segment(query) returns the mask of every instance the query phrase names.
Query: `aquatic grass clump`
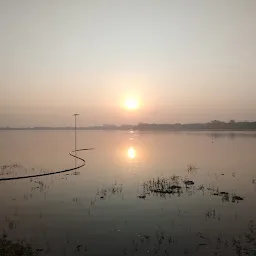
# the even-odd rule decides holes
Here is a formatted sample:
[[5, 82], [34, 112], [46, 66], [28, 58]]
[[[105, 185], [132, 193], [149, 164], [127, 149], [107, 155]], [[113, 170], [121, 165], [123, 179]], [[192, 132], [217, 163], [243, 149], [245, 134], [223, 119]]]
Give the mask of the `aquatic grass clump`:
[[116, 182], [109, 187], [103, 187], [100, 189], [98, 189], [94, 198], [94, 199], [91, 200], [89, 209], [88, 212], [90, 216], [91, 214], [91, 210], [96, 206], [96, 202], [101, 201], [108, 199], [110, 199], [111, 196], [123, 196], [123, 185]]
[[171, 255], [168, 253], [170, 253], [175, 242], [171, 234], [169, 234], [166, 232], [161, 230], [157, 230], [154, 235], [142, 234], [136, 234], [136, 235], [130, 244], [124, 248], [123, 253], [125, 255]]
[[200, 191], [204, 191], [204, 185], [202, 184], [198, 186], [198, 190]]
[[104, 199], [108, 198], [113, 195], [122, 195], [123, 191], [123, 187], [122, 184], [117, 184], [117, 182], [115, 182], [112, 186], [108, 187], [104, 187], [100, 189], [98, 189], [96, 194], [100, 199]]
[[6, 175], [11, 175], [16, 172], [19, 171], [20, 168], [25, 168], [19, 164], [14, 163], [16, 164], [4, 165], [0, 166], [0, 174], [1, 176]]
[[190, 186], [196, 184], [192, 181], [190, 180], [186, 180], [182, 182], [187, 186], [185, 187]]
[[188, 173], [192, 173], [191, 174], [195, 173], [198, 168], [194, 165], [190, 164], [189, 164], [187, 169]]
[[239, 203], [237, 202], [244, 200], [244, 198], [236, 195], [234, 195], [236, 194], [232, 195], [232, 200], [233, 204], [235, 202]]
[[[190, 196], [198, 191], [202, 191], [205, 197], [205, 186], [202, 184], [197, 187], [194, 186], [195, 182], [191, 180], [182, 178], [178, 176], [174, 175], [169, 178], [163, 177], [159, 177], [151, 179], [146, 181], [142, 184], [143, 190], [141, 194], [137, 197], [141, 199], [145, 199], [147, 195], [154, 194], [152, 195], [157, 195], [164, 198], [168, 195], [176, 195], [179, 197], [185, 192]], [[209, 191], [209, 196], [216, 196], [221, 197], [223, 203], [228, 202], [237, 203], [244, 200], [244, 198], [235, 194], [230, 193], [225, 191], [219, 191], [218, 187], [211, 186], [206, 189]]]
[[174, 194], [181, 195], [182, 192], [183, 194], [182, 188], [179, 184], [180, 177], [175, 175], [169, 178], [161, 177], [163, 178], [157, 177], [159, 178], [155, 179], [154, 178], [147, 181], [142, 184], [143, 188], [143, 195], [154, 193], [161, 194], [159, 195], [170, 194]]
[[222, 198], [222, 202], [229, 202], [231, 201], [233, 203], [237, 202], [238, 203], [239, 201], [243, 201], [244, 199], [243, 197], [239, 196], [238, 196], [235, 194], [231, 194], [227, 192], [223, 191], [219, 192], [219, 191], [218, 187], [217, 189], [213, 188], [209, 188], [207, 189], [213, 193], [210, 195], [217, 196], [221, 196]]
[[[197, 232], [193, 234], [196, 239], [192, 247], [188, 248], [184, 247], [184, 240], [183, 240], [171, 233], [163, 230], [156, 230], [154, 234], [136, 234], [130, 243], [124, 248], [123, 253], [124, 255], [212, 255], [243, 256], [247, 255], [252, 256], [256, 255], [256, 226], [254, 222], [250, 221], [246, 232], [242, 233], [238, 236], [223, 236], [223, 234], [219, 234], [216, 236], [210, 236], [206, 233]], [[220, 215], [218, 215], [215, 209], [209, 209], [206, 213], [206, 219], [216, 219], [220, 220]], [[205, 252], [206, 248], [209, 253]], [[202, 250], [205, 250], [204, 254]]]
[[145, 199], [146, 197], [146, 195], [142, 195], [144, 194], [137, 196], [137, 197], [141, 199]]
[[20, 241], [14, 242], [8, 239], [7, 240], [7, 235], [4, 233], [0, 239], [0, 255], [3, 256], [39, 256], [43, 250], [44, 249], [33, 249], [31, 245], [22, 241]]

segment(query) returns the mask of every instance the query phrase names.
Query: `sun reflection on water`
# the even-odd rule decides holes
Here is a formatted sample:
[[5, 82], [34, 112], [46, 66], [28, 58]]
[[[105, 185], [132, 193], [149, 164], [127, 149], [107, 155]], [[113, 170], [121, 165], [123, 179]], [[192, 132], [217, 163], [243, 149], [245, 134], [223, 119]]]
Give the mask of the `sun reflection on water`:
[[129, 147], [127, 151], [127, 155], [129, 159], [135, 159], [136, 157], [136, 151], [134, 147]]

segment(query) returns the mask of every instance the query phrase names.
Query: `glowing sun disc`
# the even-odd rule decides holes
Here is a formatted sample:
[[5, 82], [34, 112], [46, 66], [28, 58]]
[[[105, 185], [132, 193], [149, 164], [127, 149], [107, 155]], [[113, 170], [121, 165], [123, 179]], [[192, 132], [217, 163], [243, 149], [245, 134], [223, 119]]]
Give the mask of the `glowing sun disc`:
[[139, 108], [139, 101], [136, 99], [126, 99], [125, 102], [125, 106], [127, 109], [134, 110]]

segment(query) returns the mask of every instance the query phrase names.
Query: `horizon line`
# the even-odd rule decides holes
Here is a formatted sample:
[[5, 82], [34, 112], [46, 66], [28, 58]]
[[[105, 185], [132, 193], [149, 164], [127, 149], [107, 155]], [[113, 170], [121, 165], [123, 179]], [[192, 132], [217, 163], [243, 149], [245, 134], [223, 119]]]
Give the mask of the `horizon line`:
[[[104, 130], [111, 129], [201, 129], [199, 130], [206, 129], [251, 129], [256, 129], [256, 121], [239, 121], [231, 120], [228, 122], [217, 120], [213, 120], [209, 122], [204, 122], [182, 123], [148, 123], [140, 122], [136, 124], [105, 124], [95, 125], [81, 126], [77, 126], [77, 129], [106, 129]], [[18, 129], [22, 130], [22, 129], [32, 130], [38, 129], [36, 130], [45, 129], [60, 129], [69, 130], [75, 128], [72, 126], [31, 126], [21, 127], [1, 126], [0, 129], [3, 130], [10, 130], [14, 129], [18, 130]]]

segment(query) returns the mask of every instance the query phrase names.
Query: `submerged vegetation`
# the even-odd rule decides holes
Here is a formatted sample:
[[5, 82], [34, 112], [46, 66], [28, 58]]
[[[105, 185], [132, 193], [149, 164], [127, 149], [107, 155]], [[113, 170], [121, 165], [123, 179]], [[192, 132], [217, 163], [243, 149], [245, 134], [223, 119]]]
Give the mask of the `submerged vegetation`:
[[[256, 226], [252, 220], [248, 225], [248, 231], [243, 235], [231, 237], [225, 237], [221, 234], [215, 237], [200, 233], [201, 232], [190, 234], [197, 238], [184, 246], [183, 247], [182, 240], [174, 234], [169, 231], [157, 230], [155, 235], [151, 233], [139, 234], [123, 249], [123, 255], [183, 255], [236, 255], [240, 256], [247, 255], [256, 255]], [[142, 183], [137, 192], [137, 198], [142, 204], [146, 203], [149, 196], [166, 198], [174, 196], [179, 197], [186, 195], [192, 196], [197, 193], [204, 195], [222, 198], [222, 202], [230, 202], [237, 203], [246, 199], [231, 192], [222, 191], [217, 187], [197, 183], [196, 177], [198, 168], [194, 165], [188, 165], [187, 170], [184, 177], [173, 175], [169, 177], [159, 177], [148, 179]], [[10, 241], [4, 233], [0, 241], [0, 256], [24, 256], [49, 255], [42, 249], [33, 249], [31, 245], [22, 241]], [[89, 207], [89, 216], [92, 208], [97, 204], [106, 200], [110, 200], [112, 196], [123, 196], [123, 185], [116, 181], [108, 186], [103, 185], [97, 192]], [[38, 192], [46, 194], [49, 189], [49, 183], [40, 179], [29, 179], [31, 187], [30, 193], [24, 195], [24, 201], [32, 199], [34, 194]], [[203, 214], [208, 222], [219, 221], [223, 219], [223, 215], [213, 207], [209, 207]], [[80, 241], [74, 245], [72, 244], [73, 253], [78, 255], [87, 255], [89, 246]], [[14, 214], [12, 217], [6, 217], [5, 222], [9, 231], [13, 231], [19, 228], [19, 221]], [[12, 170], [25, 169], [22, 165], [15, 164], [8, 166], [1, 166], [2, 176]], [[72, 197], [72, 202], [85, 207], [82, 197]], [[72, 177], [66, 174], [58, 177], [59, 179], [67, 181]], [[117, 233], [122, 234], [120, 227], [112, 229]], [[183, 219], [184, 213], [179, 210], [178, 216]], [[44, 217], [40, 211], [40, 220]], [[76, 175], [71, 178], [76, 180]], [[254, 178], [252, 184], [256, 183]]]
[[[147, 195], [159, 195], [162, 197], [166, 197], [166, 195], [177, 195], [179, 198], [185, 192], [190, 196], [198, 191], [202, 191], [205, 196], [205, 186], [201, 183], [196, 189], [195, 182], [191, 180], [187, 179], [182, 179], [184, 178], [174, 175], [168, 178], [166, 177], [159, 177], [148, 180], [142, 183], [142, 189], [143, 187], [142, 193], [137, 198], [145, 199]], [[212, 187], [208, 187], [207, 190], [209, 192], [208, 196], [219, 196], [222, 198], [222, 202], [231, 202], [235, 203], [244, 200], [244, 198], [240, 196], [223, 191], [219, 192], [219, 188]]]
[[0, 255], [3, 256], [39, 256], [43, 250], [44, 249], [33, 249], [31, 245], [22, 241], [20, 241], [14, 242], [8, 239], [6, 234], [4, 233], [0, 238]]
[[[247, 231], [239, 236], [224, 237], [222, 234], [220, 234], [214, 237], [210, 237], [204, 233], [198, 232], [193, 235], [193, 243], [188, 246], [185, 245], [183, 240], [178, 239], [170, 232], [162, 230], [156, 230], [155, 235], [141, 234], [137, 234], [130, 244], [130, 245], [124, 248], [123, 253], [125, 255], [187, 255], [218, 255], [241, 256], [249, 255], [253, 256], [256, 255], [256, 226], [253, 221], [249, 221]], [[216, 214], [215, 210], [207, 211], [207, 218], [216, 218]]]
[[192, 174], [195, 173], [198, 168], [194, 165], [190, 165], [192, 164], [188, 165], [188, 170], [187, 168], [188, 173]]
[[173, 176], [169, 178], [161, 178], [159, 177], [156, 179], [149, 180], [143, 183], [143, 195], [150, 194], [150, 193], [163, 194], [175, 194], [180, 195], [182, 192], [182, 188], [179, 184], [179, 181], [180, 177], [173, 175], [175, 176]]
[[5, 178], [14, 178], [20, 176], [21, 174], [25, 176], [30, 175], [40, 174], [42, 175], [50, 172], [50, 170], [42, 169], [38, 170], [35, 168], [27, 168], [24, 166], [20, 164], [16, 163], [12, 164], [8, 164], [0, 166], [0, 179]]
[[122, 195], [123, 191], [123, 189], [122, 184], [118, 184], [116, 181], [114, 184], [108, 187], [104, 187], [100, 189], [98, 189], [96, 195], [101, 199], [106, 199], [114, 195]]

